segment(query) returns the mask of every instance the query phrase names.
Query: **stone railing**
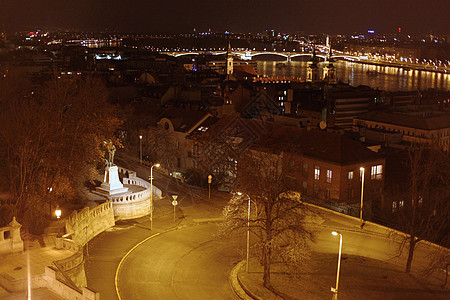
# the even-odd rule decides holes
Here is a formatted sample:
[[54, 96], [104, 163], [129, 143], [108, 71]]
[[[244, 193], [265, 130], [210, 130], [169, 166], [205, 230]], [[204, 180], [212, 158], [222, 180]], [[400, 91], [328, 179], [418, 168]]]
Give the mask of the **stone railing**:
[[87, 244], [90, 240], [105, 230], [115, 225], [114, 215], [112, 202], [108, 201], [93, 208], [87, 207], [79, 211], [74, 211], [68, 218], [65, 225], [66, 233], [62, 238], [56, 238], [56, 248], [66, 250], [73, 252], [71, 256], [54, 262], [57, 279], [72, 289], [87, 287], [87, 281], [84, 268], [84, 261], [83, 246]]
[[20, 235], [20, 229], [22, 225], [18, 223], [15, 218], [9, 223], [9, 226], [3, 227], [0, 228], [0, 254], [5, 254], [9, 253], [22, 252], [23, 250], [23, 242]]
[[74, 241], [64, 238], [57, 238], [56, 243], [56, 249], [68, 250], [74, 253], [71, 256], [54, 262], [54, 267], [45, 266], [45, 273], [35, 275], [29, 280], [21, 278], [20, 279], [14, 278], [7, 273], [0, 273], [0, 285], [11, 292], [19, 292], [26, 291], [30, 284], [32, 289], [42, 288], [46, 288], [52, 291], [64, 299], [89, 300], [100, 300], [100, 294], [87, 288], [86, 279], [84, 269], [83, 248]]
[[129, 178], [133, 178], [137, 177], [136, 172], [125, 168], [123, 167], [118, 166], [118, 172], [124, 177]]
[[57, 275], [57, 271], [49, 267], [45, 267], [45, 273], [41, 277], [40, 281], [42, 282], [42, 287], [46, 287], [53, 291], [64, 299], [83, 300], [100, 300], [100, 293], [85, 287], [78, 289], [69, 286], [60, 280], [59, 280]]
[[86, 243], [90, 240], [105, 230], [115, 225], [113, 208], [112, 201], [107, 202], [92, 208], [87, 207], [79, 211], [75, 211], [71, 214], [66, 222], [66, 235], [83, 247]]
[[[130, 219], [137, 218], [150, 214], [150, 209], [151, 187], [150, 183], [138, 177], [130, 177], [128, 178], [123, 178], [123, 184], [139, 186], [144, 188], [144, 190], [138, 192], [126, 194], [118, 195], [116, 196], [112, 195], [108, 198], [110, 198], [113, 205], [114, 212], [114, 216], [120, 219]], [[153, 185], [153, 200], [160, 199], [162, 196], [162, 191], [158, 188]]]
[[63, 259], [53, 262], [54, 264], [60, 272], [63, 278], [58, 278], [62, 281], [68, 281], [77, 287], [83, 287], [87, 286], [87, 281], [84, 270], [84, 261], [83, 248], [79, 244], [72, 240], [65, 238], [56, 238], [56, 249], [60, 249], [72, 251], [73, 255]]

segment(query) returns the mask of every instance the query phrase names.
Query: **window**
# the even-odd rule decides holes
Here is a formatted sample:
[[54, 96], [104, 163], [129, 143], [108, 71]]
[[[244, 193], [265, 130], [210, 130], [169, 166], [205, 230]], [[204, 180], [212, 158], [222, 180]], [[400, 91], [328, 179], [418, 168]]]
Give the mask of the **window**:
[[354, 189], [350, 188], [348, 190], [348, 198], [349, 200], [353, 199], [353, 190]]
[[195, 156], [198, 156], [199, 152], [199, 146], [200, 145], [196, 144], [194, 146], [194, 151], [193, 151]]
[[314, 174], [314, 178], [315, 180], [319, 180], [320, 178], [320, 168], [319, 166], [315, 166]]
[[392, 203], [392, 213], [395, 213], [397, 210], [397, 203], [398, 202], [394, 201]]
[[303, 166], [303, 173], [306, 177], [308, 169], [308, 164], [304, 163]]
[[316, 196], [319, 192], [319, 186], [316, 184], [314, 184], [314, 193]]
[[348, 174], [348, 179], [351, 180], [353, 179], [353, 171], [349, 171]]
[[307, 182], [305, 181], [302, 182], [303, 190], [305, 193], [307, 190]]
[[382, 165], [371, 166], [371, 179], [377, 179], [377, 180], [382, 178]]
[[423, 203], [423, 198], [424, 197], [420, 196], [418, 202], [418, 206], [421, 207]]
[[331, 183], [332, 179], [332, 170], [327, 170], [327, 183]]
[[404, 205], [404, 201], [402, 200], [400, 200], [399, 203], [399, 209], [402, 209]]
[[330, 196], [331, 192], [329, 188], [326, 188], [326, 195], [325, 195], [327, 200], [331, 199], [330, 198]]

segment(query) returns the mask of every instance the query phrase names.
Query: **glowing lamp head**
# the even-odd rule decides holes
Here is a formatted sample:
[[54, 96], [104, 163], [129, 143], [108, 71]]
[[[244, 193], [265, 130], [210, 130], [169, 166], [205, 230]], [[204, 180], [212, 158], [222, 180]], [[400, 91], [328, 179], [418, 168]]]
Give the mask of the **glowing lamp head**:
[[143, 136], [141, 135], [140, 134], [139, 139], [141, 139], [142, 141]]
[[62, 214], [62, 212], [60, 208], [59, 207], [58, 205], [55, 211], [55, 214], [58, 220], [59, 218], [60, 220], [60, 218]]
[[364, 167], [360, 167], [360, 171], [364, 171], [365, 170]]
[[242, 194], [242, 192], [237, 192], [237, 193], [240, 197]]
[[155, 167], [159, 168], [160, 167], [160, 163], [158, 163], [154, 165]]
[[332, 235], [337, 236], [338, 234], [338, 232], [334, 231], [332, 231]]

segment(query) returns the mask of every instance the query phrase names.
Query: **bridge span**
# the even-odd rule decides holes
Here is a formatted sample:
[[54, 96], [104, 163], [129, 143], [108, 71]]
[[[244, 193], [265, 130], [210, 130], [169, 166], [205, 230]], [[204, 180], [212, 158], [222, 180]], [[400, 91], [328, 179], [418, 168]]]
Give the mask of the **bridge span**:
[[[284, 57], [287, 61], [291, 61], [294, 57], [305, 57], [303, 56], [311, 57], [312, 53], [310, 52], [297, 52], [275, 51], [265, 51], [239, 50], [237, 51], [231, 51], [232, 55], [238, 57], [243, 60], [252, 60], [253, 57], [263, 55], [274, 55]], [[159, 53], [177, 57], [189, 55], [201, 55], [205, 54], [216, 55], [223, 55], [227, 53], [226, 51], [200, 51], [195, 50], [191, 51], [162, 51]], [[343, 59], [355, 61], [360, 59], [356, 56], [347, 55], [343, 54], [333, 55], [332, 54], [331, 58], [336, 59]], [[327, 53], [319, 53], [315, 56], [325, 60], [327, 57]]]
[[[385, 60], [373, 59], [366, 55], [357, 56], [344, 53], [336, 50], [332, 50], [331, 59], [338, 60], [345, 60], [353, 62], [381, 66], [403, 68], [407, 70], [412, 70], [434, 72], [442, 73], [446, 74], [450, 73], [450, 65], [444, 66], [434, 66], [429, 64], [415, 63], [400, 61]], [[266, 51], [244, 50], [232, 50], [231, 52], [233, 56], [237, 57], [243, 60], [250, 60], [254, 57], [262, 55], [274, 55], [286, 58], [286, 61], [290, 61], [296, 57], [312, 56], [311, 52]], [[189, 55], [202, 55], [206, 54], [213, 55], [225, 55], [227, 52], [223, 50], [215, 51], [217, 50], [206, 50], [178, 51], [172, 50], [174, 51], [167, 50], [169, 51], [161, 51], [158, 53], [178, 57]], [[317, 50], [316, 55], [315, 56], [322, 59], [327, 60], [328, 56], [328, 52], [326, 51]]]

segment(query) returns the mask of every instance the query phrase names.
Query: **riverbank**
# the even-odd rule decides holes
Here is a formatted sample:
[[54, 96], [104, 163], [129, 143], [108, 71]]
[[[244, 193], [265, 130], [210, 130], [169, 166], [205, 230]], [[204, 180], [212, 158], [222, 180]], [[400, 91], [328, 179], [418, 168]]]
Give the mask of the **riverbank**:
[[390, 63], [392, 62], [376, 62], [367, 60], [361, 60], [357, 61], [345, 59], [345, 61], [346, 61], [354, 63], [359, 63], [367, 65], [373, 65], [383, 67], [391, 67], [403, 69], [403, 70], [408, 71], [412, 70], [421, 71], [431, 72], [445, 74], [449, 74], [450, 70], [448, 70], [444, 68], [436, 68], [414, 64]]

